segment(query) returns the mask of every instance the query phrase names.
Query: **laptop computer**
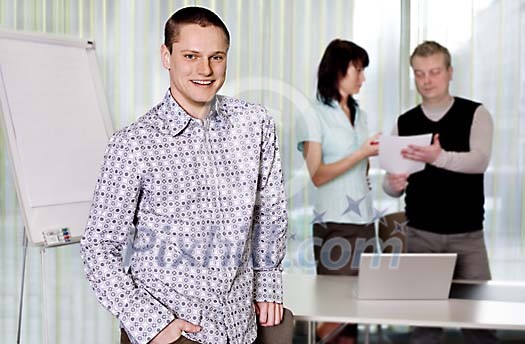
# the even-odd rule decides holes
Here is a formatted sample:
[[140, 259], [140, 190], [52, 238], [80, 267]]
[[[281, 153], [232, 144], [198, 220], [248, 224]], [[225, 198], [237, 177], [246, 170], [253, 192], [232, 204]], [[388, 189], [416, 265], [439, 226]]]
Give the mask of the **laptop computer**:
[[376, 254], [364, 253], [361, 256], [358, 280], [357, 299], [404, 300], [429, 300], [448, 299], [457, 255], [456, 253], [431, 253], [427, 254], [413, 253]]

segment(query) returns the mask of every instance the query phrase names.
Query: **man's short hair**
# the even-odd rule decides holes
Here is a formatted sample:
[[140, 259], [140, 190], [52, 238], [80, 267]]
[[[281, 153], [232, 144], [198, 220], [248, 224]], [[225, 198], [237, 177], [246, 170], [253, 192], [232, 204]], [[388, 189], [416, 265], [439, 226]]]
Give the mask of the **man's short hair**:
[[413, 60], [416, 56], [421, 57], [427, 57], [436, 54], [440, 53], [444, 55], [446, 68], [447, 67], [448, 69], [451, 65], [451, 56], [449, 50], [445, 47], [434, 41], [425, 41], [418, 45], [414, 50], [410, 57], [410, 64], [412, 65]]
[[197, 24], [202, 27], [213, 26], [220, 28], [224, 33], [228, 46], [230, 42], [230, 35], [226, 26], [222, 20], [213, 12], [203, 7], [192, 6], [181, 9], [175, 12], [167, 21], [165, 25], [164, 36], [164, 43], [171, 54], [173, 43], [177, 41], [181, 26], [187, 24]]

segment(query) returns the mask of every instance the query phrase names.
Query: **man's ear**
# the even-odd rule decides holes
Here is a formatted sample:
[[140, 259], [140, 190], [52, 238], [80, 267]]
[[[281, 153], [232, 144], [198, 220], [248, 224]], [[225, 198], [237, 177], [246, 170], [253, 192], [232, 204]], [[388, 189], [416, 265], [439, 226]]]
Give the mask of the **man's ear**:
[[449, 68], [449, 75], [450, 73], [449, 81], [452, 81], [453, 79], [453, 68], [451, 65]]
[[164, 68], [168, 70], [170, 70], [171, 66], [170, 65], [170, 60], [171, 54], [168, 49], [166, 45], [162, 44], [160, 48], [161, 61]]

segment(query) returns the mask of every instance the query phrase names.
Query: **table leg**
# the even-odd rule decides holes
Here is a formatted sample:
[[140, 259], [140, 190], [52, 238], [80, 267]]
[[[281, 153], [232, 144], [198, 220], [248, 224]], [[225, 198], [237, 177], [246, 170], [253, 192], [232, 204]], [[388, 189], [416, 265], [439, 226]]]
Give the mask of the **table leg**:
[[369, 324], [365, 324], [364, 335], [364, 344], [369, 344], [370, 342], [370, 326]]
[[315, 344], [316, 336], [316, 322], [314, 321], [308, 321], [307, 326], [307, 333], [308, 331], [307, 338], [307, 343], [310, 344]]

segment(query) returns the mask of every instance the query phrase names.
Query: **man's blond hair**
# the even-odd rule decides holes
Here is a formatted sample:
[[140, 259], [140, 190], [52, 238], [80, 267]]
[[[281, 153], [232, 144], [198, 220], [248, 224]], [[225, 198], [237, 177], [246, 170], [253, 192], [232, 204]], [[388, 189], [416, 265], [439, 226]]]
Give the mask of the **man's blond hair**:
[[410, 57], [410, 63], [412, 67], [413, 60], [416, 56], [421, 57], [426, 57], [440, 53], [444, 55], [445, 61], [445, 65], [448, 69], [451, 65], [451, 56], [449, 50], [445, 47], [434, 41], [425, 41], [418, 45], [414, 50]]

